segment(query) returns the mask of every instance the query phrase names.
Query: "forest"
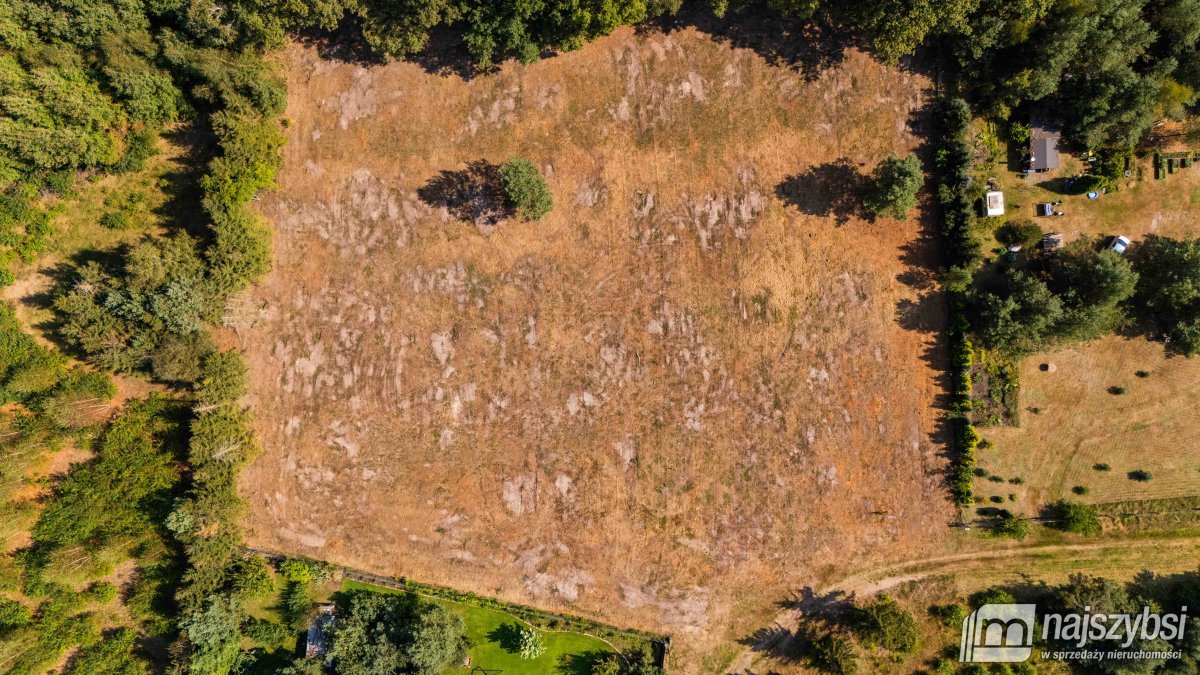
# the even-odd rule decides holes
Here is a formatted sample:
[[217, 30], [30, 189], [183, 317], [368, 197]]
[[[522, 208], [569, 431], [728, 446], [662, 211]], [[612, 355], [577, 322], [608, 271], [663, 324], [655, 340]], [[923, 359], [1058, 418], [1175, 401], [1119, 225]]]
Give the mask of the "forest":
[[[250, 670], [254, 657], [242, 649], [243, 634], [255, 626], [244, 610], [263, 571], [241, 552], [236, 474], [258, 451], [242, 399], [247, 370], [239, 355], [214, 345], [209, 328], [220, 322], [227, 301], [270, 267], [270, 230], [248, 206], [258, 191], [272, 186], [280, 160], [285, 86], [264, 58], [296, 34], [355, 45], [376, 60], [418, 58], [434, 38], [449, 40], [480, 73], [510, 58], [528, 62], [574, 48], [623, 26], [689, 12], [745, 21], [811, 23], [846, 35], [887, 63], [936, 71], [960, 103], [944, 114], [943, 129], [963, 123], [969, 108], [1004, 125], [1036, 111], [1054, 118], [1077, 148], [1116, 152], [1133, 148], [1156, 121], [1189, 116], [1200, 91], [1200, 0], [722, 0], [685, 8], [680, 0], [113, 0], [11, 0], [0, 4], [0, 286], [14, 283], [13, 268], [34, 261], [45, 250], [52, 215], [43, 205], [47, 194], [66, 199], [91, 176], [137, 172], [144, 166], [160, 134], [180, 123], [194, 127], [203, 170], [195, 185], [201, 226], [180, 222], [167, 233], [71, 266], [51, 292], [58, 349], [47, 348], [23, 332], [10, 305], [0, 306], [0, 402], [6, 403], [0, 476], [19, 471], [22, 453], [80, 443], [95, 454], [49, 488], [39, 504], [3, 502], [0, 521], [27, 523], [33, 543], [0, 561], [0, 670], [41, 673], [74, 648], [69, 673], [230, 672]], [[945, 281], [968, 310], [975, 338], [1020, 354], [1055, 341], [1083, 339], [1113, 329], [1120, 304], [1135, 296], [1190, 355], [1200, 349], [1200, 243], [1160, 240], [1134, 266], [1080, 244], [1067, 249], [1036, 276], [1009, 271], [979, 295], [963, 278], [977, 254], [956, 215], [970, 206], [954, 140], [944, 143], [937, 158], [949, 262]], [[110, 583], [94, 581], [128, 560], [137, 574], [121, 601], [136, 625], [100, 635], [93, 610], [117, 595]], [[117, 392], [110, 373], [153, 379], [172, 392], [127, 404], [113, 419], [98, 418], [89, 402], [111, 400]], [[972, 428], [962, 425], [960, 446], [971, 445]], [[953, 335], [969, 349], [962, 326]]]

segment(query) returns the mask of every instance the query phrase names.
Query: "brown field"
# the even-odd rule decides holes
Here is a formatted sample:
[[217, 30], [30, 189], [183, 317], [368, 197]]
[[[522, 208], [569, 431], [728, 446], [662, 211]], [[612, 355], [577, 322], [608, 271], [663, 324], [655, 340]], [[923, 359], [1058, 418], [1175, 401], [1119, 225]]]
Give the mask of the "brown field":
[[[1110, 337], [1031, 357], [1021, 362], [1021, 427], [981, 429], [981, 436], [995, 442], [996, 448], [980, 451], [980, 465], [1007, 480], [1018, 476], [1026, 482], [1022, 487], [978, 478], [975, 486], [982, 500], [994, 495], [1005, 498], [1004, 508], [1032, 515], [1044, 504], [1064, 497], [1094, 503], [1200, 495], [1200, 447], [1196, 442], [1196, 410], [1200, 408], [1200, 360], [1167, 356], [1162, 344], [1143, 338]], [[1055, 179], [1082, 170], [1083, 161], [1065, 157], [1062, 170], [1026, 179], [998, 168], [990, 175], [998, 179], [1006, 193], [1010, 219], [1031, 217], [1036, 202], [1062, 200], [1066, 216], [1035, 219], [1046, 231], [1061, 231], [1068, 242], [1084, 234], [1098, 239], [1124, 233], [1135, 245], [1148, 235], [1187, 239], [1200, 235], [1200, 168], [1181, 169], [1162, 180], [1154, 180], [1151, 159], [1142, 159], [1117, 190], [1092, 201], [1081, 195], [1061, 195], [1049, 189]], [[1154, 480], [1142, 484], [1126, 477], [1135, 468], [1151, 471]], [[1109, 463], [1112, 471], [1100, 472], [1091, 468], [1097, 463]], [[1114, 385], [1128, 388], [1125, 396], [1108, 393]], [[1076, 484], [1089, 489], [1083, 497], [1071, 492]], [[1042, 363], [1053, 363], [1056, 372], [1041, 372]], [[1151, 373], [1146, 379], [1135, 376], [1137, 370]], [[1008, 494], [1016, 494], [1016, 502], [1008, 502]]]
[[[855, 566], [921, 556], [943, 538], [952, 515], [942, 488], [936, 429], [941, 305], [927, 282], [928, 240], [918, 221], [863, 221], [838, 195], [883, 157], [919, 144], [909, 125], [924, 102], [928, 80], [853, 52], [814, 78], [692, 29], [668, 33], [624, 30], [575, 52], [466, 81], [402, 63], [368, 68], [320, 59], [313, 49], [293, 46], [283, 57], [289, 85], [288, 138], [279, 189], [259, 201], [275, 229], [275, 270], [229, 315], [252, 365], [253, 401], [265, 454], [241, 476], [250, 545], [309, 555], [671, 634], [676, 637], [675, 665], [685, 672], [718, 671], [790, 591]], [[542, 167], [554, 194], [556, 209], [540, 222], [492, 221], [486, 194], [446, 200], [472, 161], [498, 163], [518, 153]]]

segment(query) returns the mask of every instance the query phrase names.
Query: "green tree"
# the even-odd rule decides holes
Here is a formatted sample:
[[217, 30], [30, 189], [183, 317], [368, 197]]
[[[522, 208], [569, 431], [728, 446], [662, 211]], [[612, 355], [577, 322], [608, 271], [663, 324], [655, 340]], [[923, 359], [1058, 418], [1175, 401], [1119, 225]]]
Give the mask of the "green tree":
[[1159, 237], [1147, 237], [1134, 258], [1134, 266], [1139, 275], [1133, 306], [1143, 312], [1160, 327], [1169, 339], [1172, 348], [1188, 356], [1200, 353], [1200, 239], [1176, 240]]
[[1031, 353], [1044, 347], [1054, 328], [1062, 319], [1063, 311], [1062, 300], [1051, 292], [1044, 282], [1024, 272], [1009, 269], [1001, 278], [995, 288], [976, 291], [974, 306], [976, 314], [973, 324], [976, 333], [984, 345], [1015, 357]]
[[1102, 528], [1097, 512], [1091, 506], [1066, 500], [1060, 500], [1045, 508], [1045, 514], [1049, 521], [1049, 526], [1072, 533], [1086, 535], [1095, 535], [1100, 533]]
[[[465, 657], [471, 644], [466, 635], [466, 627], [462, 617], [449, 611], [438, 605], [428, 604], [421, 608], [414, 624], [410, 627], [404, 649], [407, 658], [415, 672], [430, 675], [440, 673], [461, 662]], [[522, 647], [526, 646], [522, 640]]]
[[1019, 541], [1023, 540], [1029, 535], [1031, 528], [1029, 521], [1021, 516], [1007, 513], [999, 518], [994, 525], [993, 532], [995, 536], [1011, 538]]
[[917, 202], [916, 196], [923, 183], [920, 161], [914, 154], [903, 158], [892, 155], [882, 161], [873, 173], [870, 186], [866, 189], [863, 200], [865, 209], [873, 216], [889, 216], [899, 219], [904, 219]]
[[883, 595], [863, 606], [856, 609], [853, 624], [855, 632], [863, 643], [869, 646], [877, 646], [891, 651], [909, 653], [914, 652], [917, 646], [919, 633], [916, 622], [911, 613], [901, 607], [889, 596]]
[[552, 209], [553, 201], [548, 185], [536, 167], [529, 161], [514, 156], [498, 168], [499, 173], [506, 202], [510, 208], [514, 208], [523, 219], [532, 220], [540, 219]]

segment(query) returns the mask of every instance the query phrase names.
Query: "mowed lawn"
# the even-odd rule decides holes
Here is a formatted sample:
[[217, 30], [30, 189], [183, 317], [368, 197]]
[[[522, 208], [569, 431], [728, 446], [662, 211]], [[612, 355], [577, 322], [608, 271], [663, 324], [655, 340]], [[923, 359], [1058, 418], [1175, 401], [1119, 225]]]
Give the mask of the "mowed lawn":
[[[471, 668], [452, 668], [449, 673], [466, 673], [478, 668], [488, 671], [501, 671], [507, 674], [590, 673], [590, 663], [599, 655], [615, 651], [602, 640], [581, 633], [541, 631], [546, 647], [545, 653], [536, 659], [526, 660], [502, 647], [500, 636], [506, 632], [506, 627], [523, 624], [511, 615], [503, 612], [435, 598], [424, 598], [462, 617], [466, 623], [468, 636], [473, 644], [470, 651]], [[405, 592], [346, 579], [343, 583], [343, 590], [359, 589], [382, 593], [401, 593]]]
[[[1064, 497], [1092, 503], [1200, 495], [1200, 441], [1197, 437], [1196, 409], [1200, 409], [1200, 360], [1165, 356], [1162, 343], [1111, 336], [1093, 342], [1033, 356], [1021, 363], [1022, 421], [1020, 428], [983, 428], [980, 435], [993, 441], [996, 447], [979, 451], [979, 465], [1006, 480], [1001, 483], [978, 477], [975, 488], [983, 501], [996, 494], [1005, 498], [1004, 508], [1031, 514], [1044, 504]], [[1145, 482], [1131, 480], [1128, 473], [1137, 470], [1149, 471], [1154, 478]], [[1055, 365], [1054, 373], [1039, 370], [1043, 362]], [[1076, 486], [1086, 487], [1087, 493], [1079, 496], [1071, 490]], [[1110, 393], [1110, 387], [1124, 387], [1126, 394]], [[1020, 477], [1024, 485], [1012, 485], [1008, 479]], [[1095, 469], [1097, 464], [1108, 464], [1108, 472]], [[1009, 493], [1018, 495], [1017, 502], [1008, 502]]]

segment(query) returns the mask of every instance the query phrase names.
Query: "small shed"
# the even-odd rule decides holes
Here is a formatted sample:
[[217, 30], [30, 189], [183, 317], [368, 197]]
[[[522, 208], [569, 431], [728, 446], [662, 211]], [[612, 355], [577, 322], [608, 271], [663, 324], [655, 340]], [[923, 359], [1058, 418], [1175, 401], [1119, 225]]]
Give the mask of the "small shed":
[[308, 628], [307, 633], [305, 656], [310, 659], [322, 656], [327, 652], [327, 630], [333, 622], [335, 609], [333, 604], [321, 606], [315, 618]]
[[1045, 251], [1052, 251], [1061, 248], [1064, 244], [1064, 237], [1059, 233], [1046, 233], [1042, 240], [1042, 246]]
[[1059, 168], [1061, 164], [1059, 145], [1061, 138], [1061, 132], [1043, 123], [1035, 122], [1031, 124], [1032, 130], [1029, 151], [1029, 167], [1027, 171], [1031, 173], [1044, 172]]
[[985, 194], [984, 203], [984, 212], [987, 217], [1002, 216], [1005, 212], [1004, 194], [1000, 191], [990, 191]]

